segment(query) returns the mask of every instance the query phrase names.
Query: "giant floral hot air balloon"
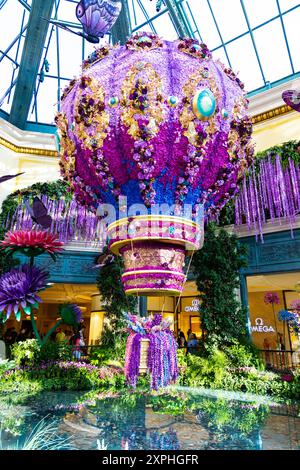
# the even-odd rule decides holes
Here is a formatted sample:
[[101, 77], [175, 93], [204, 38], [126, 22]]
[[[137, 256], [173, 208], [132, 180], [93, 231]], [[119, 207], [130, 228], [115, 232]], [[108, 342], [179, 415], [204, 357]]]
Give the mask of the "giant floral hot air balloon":
[[[72, 81], [64, 93], [60, 112], [56, 118], [61, 140], [61, 168], [63, 177], [72, 183], [76, 199], [96, 212], [99, 204], [111, 204], [116, 210], [117, 220], [108, 226], [109, 246], [111, 252], [124, 256], [125, 266], [123, 284], [126, 292], [144, 295], [164, 294], [175, 295], [182, 291], [185, 278], [183, 268], [186, 254], [201, 247], [203, 242], [203, 229], [199, 223], [199, 208], [203, 207], [206, 218], [216, 216], [220, 210], [238, 191], [238, 184], [253, 157], [251, 141], [252, 125], [247, 113], [248, 102], [241, 82], [232, 71], [213, 59], [206, 46], [193, 39], [188, 39], [166, 42], [153, 34], [139, 33], [130, 38], [125, 46], [105, 46], [94, 52], [84, 63], [81, 78]], [[137, 217], [135, 211], [123, 212], [124, 196], [129, 208], [145, 207]]]

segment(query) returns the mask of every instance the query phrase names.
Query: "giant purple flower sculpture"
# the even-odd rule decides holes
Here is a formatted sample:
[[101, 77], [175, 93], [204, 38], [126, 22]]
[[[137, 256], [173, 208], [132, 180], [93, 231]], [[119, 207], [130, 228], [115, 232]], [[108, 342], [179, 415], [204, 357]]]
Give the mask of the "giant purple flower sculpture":
[[[119, 222], [108, 227], [109, 247], [115, 254], [122, 253], [125, 263], [124, 286], [127, 293], [142, 292], [147, 295], [156, 292], [174, 295], [181, 294], [185, 277], [182, 268], [186, 252], [201, 248], [203, 231], [197, 216], [202, 205], [207, 217], [216, 216], [221, 209], [238, 191], [238, 184], [253, 158], [253, 147], [251, 143], [252, 123], [247, 111], [248, 104], [243, 85], [232, 71], [213, 59], [208, 47], [193, 38], [168, 42], [150, 33], [138, 33], [128, 40], [125, 46], [102, 47], [84, 62], [83, 75], [77, 80], [73, 80], [64, 93], [61, 110], [56, 119], [61, 139], [61, 169], [63, 177], [72, 183], [77, 200], [95, 212], [101, 203], [114, 205]], [[119, 196], [127, 197], [127, 207], [139, 204], [145, 205], [146, 215], [131, 219], [122, 213]], [[160, 218], [161, 224], [154, 222], [153, 209], [159, 205], [166, 205], [172, 209]], [[131, 252], [133, 243], [138, 252], [150, 254], [151, 264], [144, 266], [145, 257], [134, 259]], [[172, 252], [176, 259], [166, 253], [157, 257], [166, 247], [171, 254], [175, 244], [178, 250]], [[124, 230], [128, 232], [127, 240], [123, 236]], [[150, 240], [153, 246], [144, 246]], [[142, 246], [140, 240], [147, 240]]]
[[46, 272], [36, 267], [31, 267], [28, 265], [23, 265], [18, 269], [14, 269], [9, 272], [4, 274], [0, 279], [0, 313], [5, 322], [9, 318], [12, 312], [14, 313], [17, 320], [20, 321], [22, 308], [25, 313], [29, 315], [31, 312], [31, 308], [40, 302], [41, 300], [37, 293], [46, 288], [49, 274]]

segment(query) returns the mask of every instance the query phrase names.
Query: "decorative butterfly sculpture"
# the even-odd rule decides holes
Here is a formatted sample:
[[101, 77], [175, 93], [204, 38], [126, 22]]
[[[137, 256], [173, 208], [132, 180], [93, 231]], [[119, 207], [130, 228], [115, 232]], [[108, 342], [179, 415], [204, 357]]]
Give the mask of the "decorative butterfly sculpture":
[[102, 254], [97, 257], [95, 266], [93, 267], [95, 268], [99, 268], [107, 265], [112, 263], [115, 259], [115, 256], [109, 252], [108, 251], [106, 248], [105, 250]]
[[8, 175], [0, 177], [0, 183], [2, 183], [14, 178], [15, 178], [25, 173], [23, 172], [24, 173], [19, 173], [15, 175]]
[[298, 112], [300, 112], [300, 92], [295, 90], [287, 90], [289, 91], [285, 91], [282, 95], [282, 97], [285, 103], [293, 109]]
[[50, 228], [52, 221], [52, 219], [50, 215], [48, 215], [48, 212], [46, 207], [41, 200], [37, 197], [35, 197], [31, 208], [28, 201], [25, 201], [25, 204], [28, 211], [33, 221], [37, 224], [41, 226], [45, 229]]
[[122, 2], [119, 0], [81, 0], [76, 7], [76, 15], [83, 27], [83, 32], [76, 32], [58, 21], [54, 20], [46, 20], [51, 23], [83, 38], [92, 43], [99, 43], [99, 38], [103, 38], [112, 28], [120, 14], [122, 7]]

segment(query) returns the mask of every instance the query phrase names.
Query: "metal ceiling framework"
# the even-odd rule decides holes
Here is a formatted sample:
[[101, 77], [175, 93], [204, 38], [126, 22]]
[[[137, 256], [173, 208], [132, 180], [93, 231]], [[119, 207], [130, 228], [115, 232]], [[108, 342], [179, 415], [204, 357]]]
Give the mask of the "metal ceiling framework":
[[[73, 78], [60, 75], [60, 50], [63, 46], [60, 42], [59, 28], [40, 20], [41, 16], [49, 18], [57, 19], [73, 29], [81, 29], [81, 24], [64, 20], [60, 16], [60, 7], [64, 4], [74, 4], [74, 9], [79, 0], [17, 0], [24, 10], [19, 32], [9, 46], [0, 51], [0, 75], [1, 73], [1, 63], [4, 58], [11, 62], [13, 68], [10, 86], [5, 90], [0, 90], [0, 108], [5, 101], [10, 101], [14, 90], [14, 95], [9, 117], [9, 121], [21, 128], [25, 128], [27, 118], [39, 122], [38, 106], [39, 102], [39, 91], [45, 78], [57, 79], [57, 95], [58, 109], [63, 81]], [[154, 0], [150, 9], [150, 0], [123, 0], [123, 8], [120, 16], [113, 29], [108, 41], [114, 44], [118, 42], [124, 43], [131, 33], [145, 28], [159, 34], [164, 35], [158, 29], [157, 24], [165, 19], [172, 25], [178, 37], [194, 37], [206, 42], [203, 30], [203, 18], [193, 4], [193, 0], [163, 0], [161, 10], [154, 13], [153, 6]], [[283, 0], [276, 0], [277, 11], [271, 18], [252, 27], [249, 15], [247, 0], [237, 0], [243, 13], [247, 29], [240, 34], [225, 40], [224, 32], [218, 20], [215, 0], [201, 0], [201, 5], [205, 4], [211, 21], [215, 28], [217, 33], [219, 45], [211, 50], [215, 52], [223, 51], [229, 66], [232, 66], [231, 45], [244, 38], [250, 38], [260, 75], [261, 86], [257, 89], [251, 90], [250, 95], [271, 87], [276, 83], [269, 82], [261, 56], [261, 52], [256, 40], [256, 32], [260, 31], [272, 22], [279, 20], [286, 52], [290, 66], [290, 74], [281, 77], [280, 81], [289, 79], [300, 75], [300, 68], [295, 66], [289, 42], [289, 34], [285, 20], [289, 14], [300, 10], [300, 3], [293, 2], [289, 9], [283, 7]], [[57, 56], [57, 75], [50, 74], [42, 68], [46, 60], [52, 37], [56, 38]], [[5, 7], [10, 0], [0, 0], [0, 16]], [[85, 55], [86, 41], [82, 38], [82, 59]], [[26, 24], [25, 12], [30, 14]], [[23, 51], [21, 44], [25, 37]]]

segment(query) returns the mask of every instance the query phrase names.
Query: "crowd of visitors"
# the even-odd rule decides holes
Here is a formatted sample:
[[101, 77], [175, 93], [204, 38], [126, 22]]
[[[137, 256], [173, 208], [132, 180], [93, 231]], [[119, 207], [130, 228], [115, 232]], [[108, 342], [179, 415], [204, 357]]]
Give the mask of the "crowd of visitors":
[[199, 347], [199, 343], [196, 334], [193, 333], [191, 329], [189, 329], [187, 333], [187, 339], [185, 336], [184, 332], [180, 330], [179, 329], [177, 341], [178, 343], [178, 347], [186, 349], [186, 353], [195, 354], [197, 351]]
[[[51, 335], [50, 340], [55, 341], [55, 342], [72, 346], [72, 354], [75, 359], [80, 359], [82, 355], [85, 355], [86, 351], [85, 344], [86, 346], [84, 335], [85, 330], [85, 326], [83, 322], [79, 325], [79, 328], [71, 330], [69, 329], [57, 328], [55, 332]], [[7, 358], [11, 358], [11, 348], [14, 343], [24, 341], [35, 338], [30, 322], [24, 326], [22, 321], [21, 330], [18, 332], [15, 327], [11, 327], [6, 330], [2, 337], [2, 341], [5, 345], [5, 354]], [[41, 333], [41, 339], [43, 336]]]

